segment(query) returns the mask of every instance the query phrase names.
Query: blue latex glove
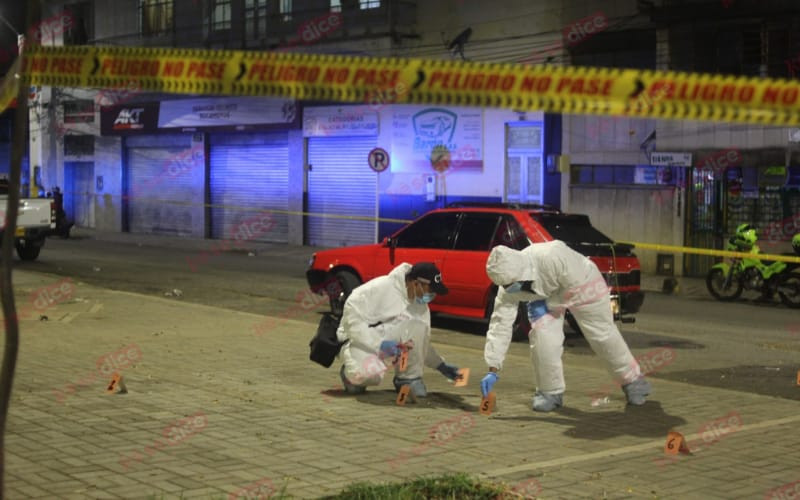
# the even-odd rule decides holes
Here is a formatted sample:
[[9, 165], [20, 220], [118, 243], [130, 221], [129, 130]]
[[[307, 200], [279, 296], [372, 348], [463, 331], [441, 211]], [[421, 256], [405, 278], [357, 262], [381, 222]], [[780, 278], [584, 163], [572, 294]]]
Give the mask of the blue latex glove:
[[528, 316], [531, 323], [535, 322], [542, 317], [546, 315], [548, 311], [545, 300], [541, 300], [537, 301], [533, 301], [529, 302], [527, 306], [528, 310]]
[[390, 357], [397, 356], [399, 352], [397, 342], [389, 340], [381, 341], [380, 347], [380, 351], [384, 357]]
[[458, 371], [460, 369], [456, 366], [452, 365], [443, 362], [438, 365], [436, 369], [444, 376], [450, 380], [456, 380], [460, 378]]
[[483, 397], [487, 397], [490, 391], [491, 392], [494, 385], [498, 381], [498, 376], [496, 372], [489, 372], [481, 381], [481, 389]]

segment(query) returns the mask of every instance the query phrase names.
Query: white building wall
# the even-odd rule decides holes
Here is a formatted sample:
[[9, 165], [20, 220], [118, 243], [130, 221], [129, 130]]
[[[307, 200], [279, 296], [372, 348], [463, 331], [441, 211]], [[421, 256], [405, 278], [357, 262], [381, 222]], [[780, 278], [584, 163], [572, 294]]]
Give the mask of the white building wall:
[[[476, 173], [460, 171], [456, 168], [453, 173], [437, 174], [432, 168], [427, 172], [400, 172], [392, 171], [391, 164], [389, 170], [381, 173], [379, 177], [379, 192], [382, 194], [387, 192], [412, 195], [425, 195], [425, 178], [430, 175], [437, 176], [437, 194], [449, 196], [504, 197], [505, 175], [505, 123], [518, 121], [518, 114], [510, 110], [494, 109], [484, 109], [483, 114], [483, 138], [482, 142], [483, 160], [483, 171]], [[393, 106], [384, 106], [380, 111], [380, 122], [378, 144], [389, 152], [391, 157], [396, 156], [392, 150], [392, 125]], [[543, 121], [543, 112], [527, 113], [528, 121]]]
[[102, 177], [102, 188], [98, 190], [96, 183], [95, 202], [95, 226], [98, 231], [122, 231], [122, 222], [121, 203], [123, 194], [122, 185], [122, 160], [123, 150], [121, 137], [97, 137], [95, 141], [94, 170], [95, 178]]

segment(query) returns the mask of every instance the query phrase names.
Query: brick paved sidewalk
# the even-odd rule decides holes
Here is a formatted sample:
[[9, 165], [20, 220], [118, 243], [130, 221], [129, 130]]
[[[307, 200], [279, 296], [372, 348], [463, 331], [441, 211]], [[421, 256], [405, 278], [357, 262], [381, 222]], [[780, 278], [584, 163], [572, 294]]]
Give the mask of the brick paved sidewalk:
[[[472, 380], [467, 388], [453, 388], [434, 370], [425, 375], [431, 397], [420, 403], [397, 408], [390, 380], [364, 395], [351, 397], [340, 394], [337, 365], [327, 370], [308, 361], [309, 323], [289, 319], [275, 325], [263, 336], [254, 333], [265, 317], [181, 302], [180, 298], [155, 298], [100, 289], [77, 283], [68, 298], [21, 320], [21, 348], [5, 450], [7, 498], [249, 498], [281, 490], [301, 499], [334, 493], [354, 481], [406, 480], [421, 474], [464, 472], [514, 484], [518, 491], [544, 498], [763, 498], [768, 492], [800, 480], [800, 406], [798, 402], [651, 378], [655, 392], [646, 406], [626, 409], [622, 392], [611, 384], [595, 356], [564, 355], [568, 387], [563, 410], [544, 415], [530, 411], [531, 384], [527, 345], [514, 344], [497, 387], [498, 409], [490, 418], [478, 414], [479, 380], [484, 368], [480, 337], [434, 332], [437, 349], [454, 364], [472, 367]], [[19, 271], [15, 273], [19, 303], [57, 278]], [[668, 430], [682, 431], [694, 453], [666, 461], [663, 449]], [[128, 394], [105, 394], [113, 370], [122, 372]], [[610, 398], [598, 403], [597, 392]], [[794, 384], [794, 374], [787, 374], [787, 383]]]

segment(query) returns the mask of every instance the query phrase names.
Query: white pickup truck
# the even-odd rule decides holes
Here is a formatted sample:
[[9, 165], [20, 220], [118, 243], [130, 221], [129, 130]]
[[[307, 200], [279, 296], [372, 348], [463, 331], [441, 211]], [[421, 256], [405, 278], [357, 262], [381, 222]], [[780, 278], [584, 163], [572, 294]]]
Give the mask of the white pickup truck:
[[[56, 224], [55, 204], [52, 199], [44, 198], [25, 198], [20, 200], [15, 237], [15, 247], [17, 254], [21, 260], [35, 260], [38, 256], [47, 236], [55, 230]], [[0, 236], [5, 229], [8, 197], [8, 187], [7, 180], [0, 178]]]

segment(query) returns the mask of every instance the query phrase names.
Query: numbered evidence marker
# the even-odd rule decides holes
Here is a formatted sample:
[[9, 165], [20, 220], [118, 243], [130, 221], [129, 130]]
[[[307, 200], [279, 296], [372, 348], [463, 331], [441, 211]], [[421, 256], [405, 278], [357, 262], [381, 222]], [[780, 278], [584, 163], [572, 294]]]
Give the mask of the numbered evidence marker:
[[496, 400], [496, 396], [493, 391], [488, 394], [488, 397], [482, 398], [479, 412], [483, 415], [491, 415], [491, 414], [495, 407]]
[[404, 350], [399, 354], [399, 356], [397, 361], [398, 369], [400, 372], [404, 372], [407, 368], [408, 364], [408, 351]]
[[107, 387], [106, 392], [108, 394], [116, 393], [121, 394], [127, 393], [127, 389], [124, 382], [122, 375], [118, 372], [114, 372], [111, 381]]
[[469, 377], [470, 372], [470, 368], [462, 368], [457, 371], [461, 378], [456, 379], [454, 383], [454, 387], [463, 387], [467, 385]]
[[690, 453], [690, 451], [684, 437], [681, 433], [673, 431], [669, 431], [664, 448], [664, 454], [675, 455], [679, 453], [688, 454]]
[[413, 393], [410, 392], [410, 385], [403, 385], [400, 389], [396, 400], [396, 404], [400, 406], [404, 406], [409, 398], [414, 398]]

